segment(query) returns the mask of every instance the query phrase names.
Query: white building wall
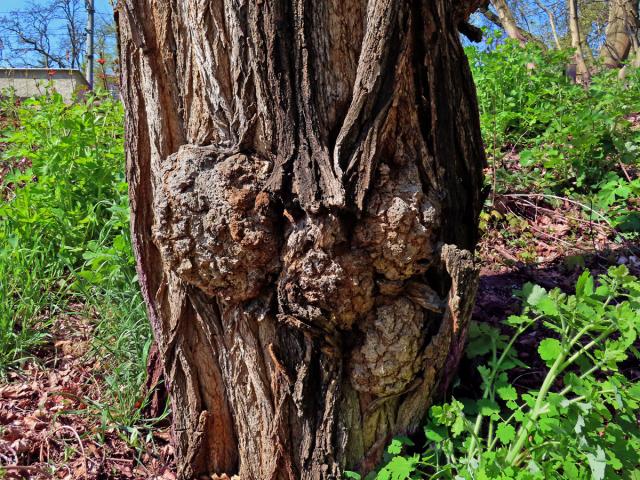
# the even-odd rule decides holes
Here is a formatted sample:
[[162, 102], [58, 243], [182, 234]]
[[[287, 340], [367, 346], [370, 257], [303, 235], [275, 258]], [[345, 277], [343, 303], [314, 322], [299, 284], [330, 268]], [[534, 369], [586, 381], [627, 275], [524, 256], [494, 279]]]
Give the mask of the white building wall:
[[61, 70], [26, 68], [18, 68], [14, 69], [6, 68], [0, 68], [0, 92], [6, 89], [13, 89], [17, 97], [26, 98], [43, 94], [49, 81], [51, 81], [54, 89], [68, 102], [72, 101], [79, 88], [83, 86], [88, 88], [88, 84], [81, 72], [77, 70]]

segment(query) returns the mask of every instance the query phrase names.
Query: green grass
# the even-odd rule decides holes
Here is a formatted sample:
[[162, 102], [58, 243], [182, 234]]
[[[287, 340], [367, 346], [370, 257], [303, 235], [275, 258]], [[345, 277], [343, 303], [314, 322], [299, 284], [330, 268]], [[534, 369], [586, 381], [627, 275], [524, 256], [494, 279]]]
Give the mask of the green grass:
[[94, 324], [93, 344], [90, 353], [101, 364], [100, 381], [104, 401], [92, 412], [103, 417], [111, 426], [133, 427], [140, 419], [140, 412], [145, 403], [138, 397], [145, 379], [146, 358], [151, 342], [151, 334], [137, 282], [130, 238], [127, 187], [124, 177], [123, 112], [121, 104], [106, 94], [99, 93], [73, 104], [65, 104], [59, 94], [50, 93], [18, 105], [10, 95], [3, 97], [0, 109], [7, 120], [1, 136], [7, 146], [0, 159], [13, 165], [22, 159], [28, 159], [26, 171], [15, 168], [4, 178], [0, 188], [7, 196], [0, 201], [0, 378], [32, 356], [38, 347], [50, 339], [49, 329], [56, 314], [67, 311], [71, 302], [83, 305], [87, 322]]
[[10, 262], [6, 253], [0, 253], [0, 376], [10, 367], [16, 365], [29, 356], [29, 352], [46, 340], [48, 336], [47, 329], [49, 321], [46, 317], [38, 317], [48, 312], [59, 309], [62, 300], [57, 292], [51, 290], [51, 279], [42, 280], [40, 273], [46, 269], [47, 252], [33, 252], [15, 249], [12, 253]]

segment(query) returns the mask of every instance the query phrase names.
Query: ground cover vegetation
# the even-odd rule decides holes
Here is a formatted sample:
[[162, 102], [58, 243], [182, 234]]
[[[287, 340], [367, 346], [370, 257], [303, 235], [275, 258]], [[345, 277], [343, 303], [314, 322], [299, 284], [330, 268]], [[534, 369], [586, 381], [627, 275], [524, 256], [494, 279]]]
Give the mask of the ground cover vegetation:
[[[124, 180], [122, 106], [106, 94], [89, 95], [83, 101], [67, 105], [59, 94], [50, 92], [44, 96], [19, 103], [10, 94], [2, 99], [3, 141], [0, 216], [0, 378], [17, 383], [33, 375], [44, 383], [23, 397], [11, 388], [0, 393], [0, 397], [13, 400], [8, 406], [15, 407], [37, 395], [31, 434], [11, 428], [11, 409], [0, 408], [0, 416], [7, 425], [2, 434], [6, 449], [1, 451], [3, 463], [20, 465], [33, 454], [39, 439], [67, 446], [62, 457], [52, 457], [52, 463], [70, 460], [80, 447], [73, 437], [87, 434], [73, 426], [77, 421], [63, 416], [86, 417], [95, 438], [103, 442], [110, 436], [130, 446], [139, 447], [150, 420], [142, 417], [145, 401], [141, 394], [146, 376], [145, 363], [152, 342], [141, 296], [136, 286], [135, 267], [129, 233], [127, 186]], [[40, 377], [49, 367], [58, 371], [59, 378]], [[83, 359], [78, 365], [67, 365], [67, 357]], [[73, 470], [72, 477], [87, 474]], [[76, 465], [87, 470], [86, 461]]]
[[[546, 50], [536, 43], [502, 42], [497, 35], [488, 40], [488, 49], [467, 49], [477, 84], [485, 146], [489, 157], [486, 206], [482, 216], [483, 241], [479, 250], [484, 266], [475, 319], [459, 380], [430, 411], [422, 438], [395, 438], [388, 448], [385, 463], [369, 477], [383, 479], [428, 478], [474, 479], [493, 478], [639, 478], [640, 436], [637, 419], [640, 394], [637, 341], [640, 319], [639, 261], [634, 246], [640, 233], [640, 76], [632, 68], [622, 80], [614, 70], [594, 73], [589, 88], [571, 82], [564, 71], [572, 52]], [[5, 476], [77, 478], [173, 478], [167, 433], [162, 420], [169, 412], [150, 408], [145, 386], [151, 337], [137, 283], [128, 224], [127, 186], [124, 178], [122, 106], [107, 95], [95, 94], [69, 106], [55, 92], [24, 102], [3, 96], [0, 179], [0, 464]]]

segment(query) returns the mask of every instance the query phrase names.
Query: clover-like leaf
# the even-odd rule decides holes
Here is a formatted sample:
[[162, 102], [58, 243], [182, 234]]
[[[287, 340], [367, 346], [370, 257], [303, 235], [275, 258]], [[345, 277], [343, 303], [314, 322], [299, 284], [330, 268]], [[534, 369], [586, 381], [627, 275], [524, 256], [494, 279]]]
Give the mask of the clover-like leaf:
[[516, 431], [514, 427], [506, 423], [502, 423], [497, 426], [496, 435], [502, 444], [507, 444], [512, 441], [515, 437]]
[[544, 361], [550, 367], [562, 353], [562, 347], [560, 343], [557, 339], [551, 338], [546, 338], [541, 341], [538, 347], [538, 352], [540, 356]]

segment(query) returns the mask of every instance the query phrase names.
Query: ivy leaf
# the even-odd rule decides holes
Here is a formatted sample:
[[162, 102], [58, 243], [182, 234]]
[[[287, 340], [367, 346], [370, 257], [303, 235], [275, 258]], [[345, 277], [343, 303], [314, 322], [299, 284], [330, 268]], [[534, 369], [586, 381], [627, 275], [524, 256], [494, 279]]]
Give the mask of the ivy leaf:
[[538, 352], [540, 356], [545, 362], [547, 366], [551, 367], [555, 360], [561, 355], [562, 351], [562, 347], [560, 343], [557, 339], [551, 338], [546, 338], [541, 341], [538, 347]]
[[512, 441], [515, 437], [516, 432], [514, 427], [510, 425], [505, 423], [500, 423], [496, 431], [496, 437], [500, 440], [502, 444], [507, 444]]

